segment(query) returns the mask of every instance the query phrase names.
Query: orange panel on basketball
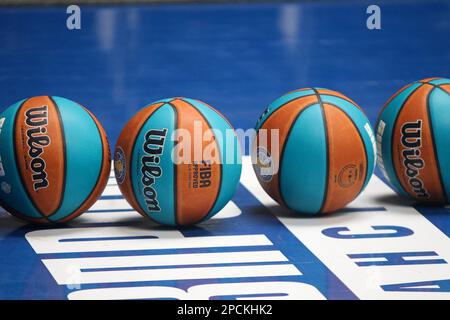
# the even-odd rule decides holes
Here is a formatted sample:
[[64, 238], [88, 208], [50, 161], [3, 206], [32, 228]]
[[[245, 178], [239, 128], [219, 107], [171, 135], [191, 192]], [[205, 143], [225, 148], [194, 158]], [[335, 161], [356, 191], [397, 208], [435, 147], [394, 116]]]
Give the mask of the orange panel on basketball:
[[[48, 216], [55, 212], [60, 206], [65, 174], [64, 170], [65, 156], [64, 150], [63, 133], [58, 112], [52, 100], [48, 96], [32, 97], [26, 101], [22, 105], [18, 112], [15, 123], [16, 127], [15, 147], [16, 151], [18, 164], [25, 187], [32, 201], [36, 207], [44, 216]], [[46, 120], [42, 115], [47, 114]], [[45, 165], [46, 170], [39, 170], [44, 167]]]
[[[200, 112], [190, 104], [180, 99], [176, 99], [170, 102], [175, 107], [177, 114], [178, 128], [182, 132], [197, 133], [202, 137], [206, 134], [208, 139], [201, 139], [202, 143], [195, 143], [196, 137], [191, 138], [189, 143], [185, 145], [192, 151], [189, 156], [186, 152], [174, 161], [180, 161], [176, 168], [177, 200], [176, 198], [177, 210], [177, 220], [179, 224], [184, 225], [192, 224], [204, 218], [213, 207], [219, 191], [221, 179], [221, 175], [220, 152], [216, 143], [214, 134], [208, 136], [208, 132], [212, 133], [210, 125]], [[196, 175], [206, 179], [195, 180], [192, 178]], [[177, 136], [178, 141], [183, 137]]]
[[445, 85], [440, 85], [439, 88], [440, 88], [446, 92], [446, 93], [450, 95], [450, 84], [443, 84]]
[[333, 105], [323, 104], [327, 129], [328, 151], [329, 157], [328, 178], [326, 196], [322, 212], [331, 212], [341, 208], [351, 201], [358, 195], [362, 188], [366, 174], [367, 166], [366, 164], [367, 160], [364, 143], [353, 121], [341, 110]]

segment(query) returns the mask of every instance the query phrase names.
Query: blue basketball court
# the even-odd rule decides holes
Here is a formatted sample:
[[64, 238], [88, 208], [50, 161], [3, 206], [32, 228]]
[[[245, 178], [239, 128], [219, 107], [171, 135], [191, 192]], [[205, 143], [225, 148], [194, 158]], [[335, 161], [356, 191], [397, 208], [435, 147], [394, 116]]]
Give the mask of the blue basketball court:
[[[138, 110], [154, 101], [175, 96], [195, 98], [209, 103], [226, 116], [235, 128], [251, 129], [267, 105], [286, 92], [305, 87], [323, 87], [341, 92], [356, 101], [364, 110], [374, 126], [379, 110], [393, 93], [410, 82], [429, 77], [450, 77], [450, 1], [379, 1], [381, 29], [369, 29], [367, 8], [373, 3], [362, 1], [325, 1], [222, 3], [80, 4], [81, 29], [68, 29], [67, 5], [0, 6], [0, 107], [2, 111], [15, 102], [35, 95], [57, 95], [76, 101], [88, 107], [103, 125], [113, 148], [123, 126]], [[247, 155], [243, 160], [241, 181], [233, 200], [212, 219], [194, 227], [181, 229], [165, 228], [149, 222], [132, 209], [120, 193], [113, 172], [102, 196], [90, 210], [65, 226], [32, 226], [2, 211], [0, 215], [0, 299], [450, 299], [450, 213], [448, 207], [426, 207], [397, 196], [377, 169], [365, 191], [345, 209], [331, 215], [312, 218], [296, 215], [278, 205], [260, 188]]]

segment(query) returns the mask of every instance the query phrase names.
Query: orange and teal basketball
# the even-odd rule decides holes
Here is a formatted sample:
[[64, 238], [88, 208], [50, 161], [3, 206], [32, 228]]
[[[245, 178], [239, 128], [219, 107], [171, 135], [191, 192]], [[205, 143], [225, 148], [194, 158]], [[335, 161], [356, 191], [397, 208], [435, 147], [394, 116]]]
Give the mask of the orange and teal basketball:
[[369, 121], [363, 111], [351, 100], [338, 92], [319, 88], [306, 88], [291, 92], [282, 96], [269, 105], [256, 124], [257, 135], [252, 150], [252, 163], [258, 179], [264, 190], [277, 202], [295, 211], [309, 214], [333, 212], [347, 205], [365, 188], [373, 172], [375, 163], [375, 145], [373, 133]]
[[138, 112], [125, 126], [121, 133], [116, 146], [114, 156], [115, 175], [121, 191], [132, 207], [144, 216], [164, 225], [177, 226], [191, 225], [209, 219], [225, 206], [235, 193], [241, 172], [241, 157], [239, 144], [232, 126], [219, 112], [201, 101], [187, 98], [170, 98], [153, 103]]
[[0, 205], [11, 214], [29, 221], [39, 223], [66, 222], [76, 217], [88, 209], [98, 198], [106, 185], [110, 170], [110, 155], [108, 142], [104, 130], [96, 118], [85, 108], [76, 102], [56, 96], [39, 96], [22, 100], [9, 107], [0, 116]]
[[438, 78], [428, 78], [410, 84], [402, 88], [390, 98], [381, 111], [379, 117], [377, 125], [378, 163], [381, 170], [399, 194], [411, 197], [421, 202], [441, 204], [449, 202], [450, 196], [450, 79]]

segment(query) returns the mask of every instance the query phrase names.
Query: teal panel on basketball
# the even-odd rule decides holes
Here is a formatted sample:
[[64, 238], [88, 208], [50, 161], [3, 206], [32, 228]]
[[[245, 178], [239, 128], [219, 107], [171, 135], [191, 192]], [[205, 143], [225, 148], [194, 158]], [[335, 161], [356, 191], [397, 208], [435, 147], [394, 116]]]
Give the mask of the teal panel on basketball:
[[[139, 205], [146, 214], [157, 222], [167, 225], [176, 225], [175, 216], [174, 171], [174, 164], [172, 160], [172, 152], [173, 146], [172, 135], [174, 131], [176, 115], [172, 107], [168, 104], [164, 104], [153, 113], [144, 124], [136, 138], [136, 141], [132, 152], [131, 167], [131, 172], [133, 191]], [[155, 180], [148, 186], [144, 185], [143, 180], [144, 175], [142, 170], [144, 157], [151, 156], [143, 149], [146, 142], [145, 136], [151, 130], [156, 130], [158, 134], [150, 136], [163, 142], [162, 148], [152, 156], [159, 158], [154, 158], [146, 162], [146, 167], [151, 173], [146, 177]], [[153, 143], [151, 149], [159, 149]], [[145, 196], [144, 192], [150, 195], [150, 198]]]
[[430, 93], [428, 101], [429, 115], [431, 118], [432, 128], [432, 132], [437, 153], [440, 172], [446, 195], [447, 201], [450, 199], [450, 124], [450, 95], [446, 92], [438, 88], [434, 88]]
[[404, 195], [407, 195], [400, 183], [396, 175], [392, 159], [392, 145], [390, 140], [393, 134], [394, 127], [397, 116], [402, 106], [411, 94], [423, 84], [421, 83], [413, 83], [392, 99], [382, 112], [378, 121], [376, 128], [377, 135], [378, 133], [378, 128], [382, 120], [385, 125], [382, 138], [382, 143], [383, 165], [386, 171], [388, 179], [396, 189], [399, 192]]
[[220, 152], [220, 157], [222, 164], [222, 170], [220, 190], [218, 197], [213, 207], [206, 217], [202, 220], [208, 219], [218, 212], [232, 197], [236, 190], [236, 187], [239, 181], [241, 173], [241, 152], [239, 143], [233, 129], [222, 116], [208, 106], [199, 101], [192, 99], [184, 98], [185, 101], [193, 105], [207, 120], [211, 127], [214, 131]]
[[15, 209], [20, 212], [24, 213], [33, 218], [41, 218], [42, 216], [33, 205], [26, 192], [20, 179], [19, 171], [14, 157], [14, 139], [12, 139], [14, 126], [14, 121], [17, 111], [25, 100], [25, 99], [11, 106], [2, 113], [0, 117], [1, 121], [4, 121], [0, 131], [0, 156], [4, 175], [0, 175], [0, 187], [1, 197], [5, 203], [14, 203]]
[[[281, 161], [280, 171], [280, 191], [284, 200], [289, 208], [307, 213], [315, 213], [320, 210], [324, 199], [326, 189], [327, 169], [327, 152], [325, 127], [322, 110], [319, 104], [315, 104], [301, 111], [301, 112], [296, 120], [292, 125], [289, 135], [286, 139]], [[298, 188], [300, 182], [303, 188]]]
[[262, 115], [258, 120], [256, 125], [255, 130], [258, 130], [268, 117], [273, 114], [273, 112], [277, 110], [277, 109], [291, 101], [299, 98], [304, 96], [313, 95], [315, 94], [314, 90], [310, 89], [305, 89], [307, 90], [303, 90], [291, 92], [284, 95], [280, 97], [271, 103], [267, 108]]
[[429, 82], [430, 83], [436, 85], [450, 84], [450, 79], [442, 78], [438, 78], [440, 79], [436, 79]]
[[349, 117], [355, 124], [362, 138], [364, 143], [367, 156], [367, 173], [365, 181], [363, 185], [362, 191], [368, 183], [373, 173], [375, 167], [376, 151], [375, 142], [372, 128], [368, 119], [364, 113], [356, 106], [352, 103], [346, 100], [339, 97], [330, 95], [322, 94], [321, 97], [322, 102], [329, 103], [334, 105], [346, 113]]
[[[66, 168], [66, 172], [64, 196], [61, 206], [54, 214], [50, 216], [50, 220], [55, 221], [63, 218], [78, 209], [83, 202], [87, 199], [95, 187], [102, 167], [103, 149], [100, 133], [94, 121], [87, 111], [78, 104], [70, 100], [59, 97], [52, 97], [58, 107], [62, 121], [65, 141]], [[82, 122], [82, 127], [79, 126]]]

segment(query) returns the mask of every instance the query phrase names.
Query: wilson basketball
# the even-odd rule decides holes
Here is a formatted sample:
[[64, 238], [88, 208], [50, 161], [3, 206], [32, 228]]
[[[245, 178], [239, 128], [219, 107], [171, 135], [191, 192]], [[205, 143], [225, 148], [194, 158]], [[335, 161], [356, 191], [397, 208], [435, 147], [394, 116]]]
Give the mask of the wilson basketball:
[[412, 83], [402, 88], [389, 99], [380, 113], [377, 125], [378, 162], [381, 170], [399, 194], [407, 195], [422, 202], [442, 204], [449, 202], [450, 190], [450, 79], [438, 78], [429, 78]]
[[88, 209], [97, 199], [106, 185], [110, 170], [110, 155], [108, 142], [104, 130], [98, 121], [87, 109], [75, 102], [64, 98], [53, 96], [39, 96], [23, 100], [12, 105], [0, 115], [0, 203], [7, 211], [16, 216], [35, 223], [66, 222], [76, 217]]
[[366, 186], [374, 170], [375, 158], [375, 149], [373, 133], [368, 120], [363, 112], [352, 100], [337, 92], [325, 89], [305, 88], [284, 95], [273, 102], [265, 111], [256, 124], [257, 135], [252, 151], [253, 166], [259, 181], [265, 191], [277, 202], [296, 211], [310, 214], [331, 212], [343, 207], [355, 198]]
[[115, 174], [120, 189], [132, 207], [144, 216], [164, 225], [191, 225], [210, 218], [226, 205], [235, 192], [241, 174], [241, 157], [239, 143], [232, 127], [222, 115], [210, 106], [200, 101], [186, 98], [172, 98], [156, 102], [139, 111], [125, 126], [120, 135], [115, 151], [114, 160]]

